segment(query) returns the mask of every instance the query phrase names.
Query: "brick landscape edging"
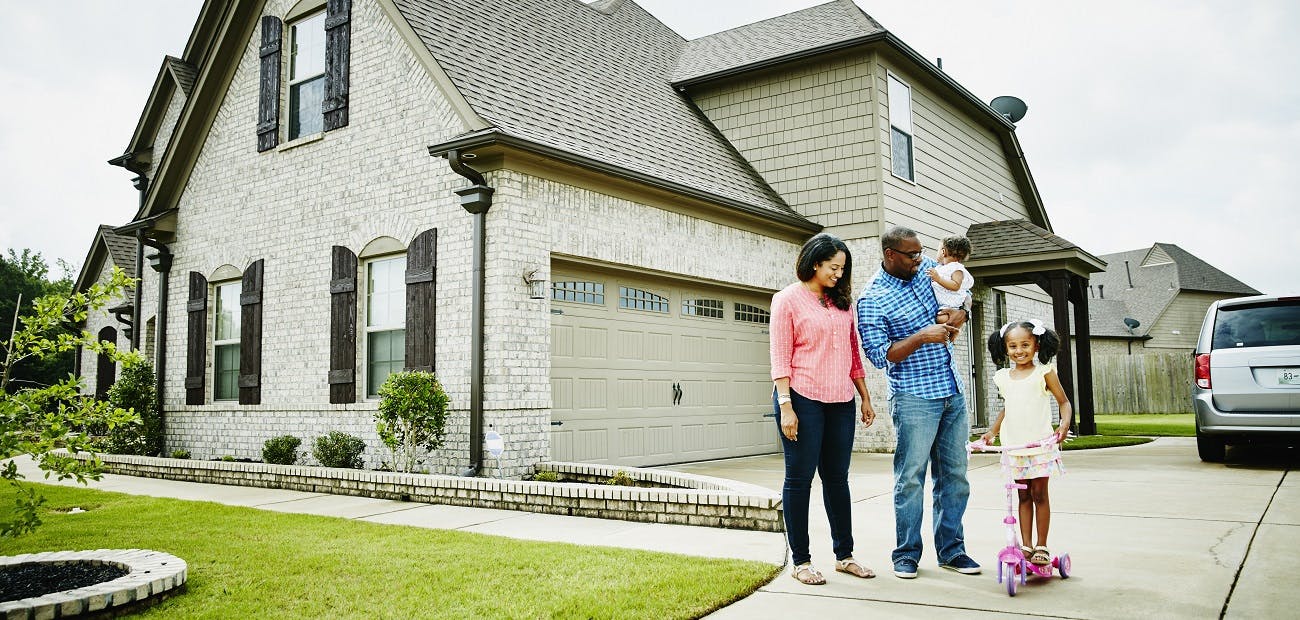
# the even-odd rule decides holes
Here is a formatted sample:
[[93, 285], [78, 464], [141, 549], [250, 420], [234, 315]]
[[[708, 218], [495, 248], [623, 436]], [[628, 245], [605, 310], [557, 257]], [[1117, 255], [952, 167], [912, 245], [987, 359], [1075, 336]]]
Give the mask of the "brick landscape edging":
[[0, 556], [0, 567], [42, 563], [60, 564], [73, 563], [109, 564], [127, 570], [128, 574], [115, 579], [75, 589], [52, 593], [41, 596], [0, 603], [0, 615], [7, 619], [16, 619], [69, 617], [84, 614], [116, 614], [130, 605], [133, 611], [143, 604], [155, 602], [180, 589], [187, 581], [187, 563], [174, 555], [149, 550], [130, 549], [123, 550], [68, 551], [35, 553], [12, 556]]
[[558, 483], [401, 473], [308, 466], [220, 461], [206, 461], [107, 454], [99, 455], [108, 473], [182, 481], [292, 490], [307, 492], [371, 497], [395, 500], [634, 521], [783, 532], [780, 495], [765, 488], [717, 478], [668, 471], [576, 463], [539, 463], [536, 469], [564, 474], [606, 476], [622, 470], [634, 479], [687, 488], [643, 488], [584, 483]]

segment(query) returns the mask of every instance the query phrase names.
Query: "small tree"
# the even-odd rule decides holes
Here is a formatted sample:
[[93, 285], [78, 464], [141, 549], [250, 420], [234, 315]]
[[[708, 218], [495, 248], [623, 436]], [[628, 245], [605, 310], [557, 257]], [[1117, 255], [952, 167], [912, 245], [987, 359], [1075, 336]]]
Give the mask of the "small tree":
[[[52, 474], [59, 480], [71, 478], [82, 484], [100, 478], [103, 463], [92, 453], [89, 460], [82, 461], [71, 456], [80, 451], [92, 451], [93, 445], [88, 429], [101, 426], [111, 432], [125, 424], [138, 423], [139, 418], [133, 413], [81, 395], [79, 378], [71, 376], [49, 387], [19, 389], [12, 394], [7, 391], [14, 366], [26, 359], [39, 359], [73, 350], [78, 346], [109, 357], [116, 362], [140, 363], [138, 352], [119, 352], [112, 343], [101, 342], [88, 332], [70, 329], [85, 320], [90, 310], [99, 309], [118, 297], [134, 281], [115, 267], [108, 283], [92, 285], [86, 292], [55, 293], [38, 298], [33, 303], [33, 312], [21, 319], [21, 328], [14, 321], [10, 337], [5, 343], [0, 370], [0, 461], [6, 461], [0, 471], [0, 476], [15, 489], [15, 503], [10, 515], [0, 520], [0, 536], [15, 537], [32, 531], [41, 524], [37, 510], [46, 499], [28, 485], [21, 483], [24, 478], [11, 458], [24, 454], [32, 457], [48, 479]], [[50, 452], [57, 448], [67, 449], [68, 455], [57, 455]]]
[[144, 359], [124, 363], [121, 375], [108, 391], [107, 400], [111, 407], [134, 411], [140, 417], [140, 423], [120, 426], [110, 431], [105, 448], [110, 453], [152, 456], [161, 456], [163, 448], [163, 430], [161, 417], [155, 409], [155, 375], [150, 365]]
[[380, 389], [380, 402], [375, 415], [378, 435], [393, 455], [393, 470], [411, 472], [419, 462], [418, 453], [420, 449], [431, 451], [442, 446], [445, 430], [445, 424], [449, 399], [433, 372], [407, 371], [390, 374]]

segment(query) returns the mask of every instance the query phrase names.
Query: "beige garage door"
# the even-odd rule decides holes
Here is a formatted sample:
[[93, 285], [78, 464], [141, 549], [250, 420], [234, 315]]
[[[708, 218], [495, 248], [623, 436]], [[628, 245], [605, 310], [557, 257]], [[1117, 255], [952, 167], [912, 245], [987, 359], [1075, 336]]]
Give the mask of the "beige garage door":
[[779, 448], [771, 406], [768, 343], [769, 296], [706, 285], [685, 284], [646, 277], [553, 269], [551, 379], [553, 396], [551, 454], [553, 460], [634, 465], [651, 465], [778, 452]]

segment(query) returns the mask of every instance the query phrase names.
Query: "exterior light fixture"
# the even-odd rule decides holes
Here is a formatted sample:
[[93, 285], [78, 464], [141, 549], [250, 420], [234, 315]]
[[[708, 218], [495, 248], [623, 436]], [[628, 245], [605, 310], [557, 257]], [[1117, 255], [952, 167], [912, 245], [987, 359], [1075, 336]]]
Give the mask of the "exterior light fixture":
[[523, 274], [523, 281], [528, 287], [530, 299], [546, 299], [546, 285], [547, 281], [544, 276], [539, 275], [540, 270], [534, 269]]

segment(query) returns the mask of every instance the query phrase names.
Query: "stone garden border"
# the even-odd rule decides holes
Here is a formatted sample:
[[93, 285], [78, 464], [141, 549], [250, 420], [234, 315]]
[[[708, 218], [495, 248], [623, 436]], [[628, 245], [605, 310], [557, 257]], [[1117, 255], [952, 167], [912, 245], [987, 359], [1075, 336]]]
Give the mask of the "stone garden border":
[[70, 551], [35, 553], [0, 557], [0, 566], [12, 566], [37, 563], [82, 563], [111, 564], [127, 570], [128, 574], [113, 580], [36, 597], [0, 603], [0, 617], [10, 620], [70, 617], [84, 614], [103, 615], [115, 614], [126, 606], [151, 603], [163, 599], [164, 595], [178, 591], [187, 581], [187, 565], [184, 560], [169, 554], [148, 550], [123, 550]]
[[614, 486], [589, 482], [559, 483], [426, 474], [414, 474], [295, 465], [195, 460], [103, 454], [99, 456], [109, 473], [194, 482], [282, 489], [318, 493], [361, 496], [406, 501], [658, 523], [679, 524], [778, 532], [784, 530], [780, 495], [766, 488], [723, 479], [661, 470], [580, 463], [543, 462], [535, 466], [538, 471], [555, 471], [563, 480], [605, 480], [621, 470], [635, 480], [648, 482], [660, 488]]

